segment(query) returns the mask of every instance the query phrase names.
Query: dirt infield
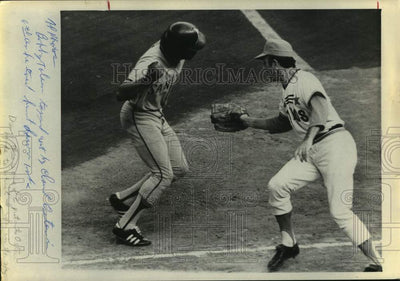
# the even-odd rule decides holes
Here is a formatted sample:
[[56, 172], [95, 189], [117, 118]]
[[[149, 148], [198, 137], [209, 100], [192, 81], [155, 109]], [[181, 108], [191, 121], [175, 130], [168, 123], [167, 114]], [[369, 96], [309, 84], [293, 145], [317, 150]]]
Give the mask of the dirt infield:
[[[292, 134], [268, 135], [260, 131], [249, 129], [241, 133], [227, 135], [215, 132], [209, 123], [208, 109], [202, 108], [186, 116], [185, 121], [177, 124], [175, 128], [181, 136], [186, 153], [193, 169], [186, 179], [176, 183], [164, 194], [159, 206], [142, 218], [142, 229], [154, 243], [150, 248], [134, 249], [124, 246], [116, 246], [110, 230], [117, 219], [105, 200], [108, 194], [131, 184], [145, 172], [145, 168], [128, 141], [123, 141], [101, 156], [63, 171], [63, 256], [68, 268], [68, 261], [107, 258], [112, 260], [91, 264], [74, 266], [85, 268], [110, 268], [229, 271], [265, 271], [265, 263], [273, 251], [242, 253], [243, 249], [276, 245], [279, 234], [267, 203], [266, 182], [291, 156], [297, 143]], [[319, 72], [321, 80], [332, 97], [334, 105], [352, 104], [352, 108], [338, 109], [358, 143], [359, 161], [355, 176], [355, 210], [363, 214], [368, 210], [370, 222], [380, 224], [380, 202], [373, 201], [380, 189], [379, 181], [374, 182], [365, 175], [367, 146], [365, 141], [373, 129], [379, 127], [379, 119], [366, 124], [365, 119], [373, 115], [379, 104], [379, 68], [367, 69], [353, 69], [347, 70]], [[293, 198], [295, 226], [300, 244], [310, 245], [314, 243], [349, 242], [330, 218], [325, 191], [320, 182], [302, 188]], [[305, 249], [304, 254], [288, 265], [286, 271], [360, 271], [367, 261], [358, 253], [354, 256], [350, 245], [323, 249]], [[268, 87], [253, 90], [243, 95], [236, 95], [220, 99], [221, 102], [234, 101], [247, 106], [254, 116], [276, 113], [279, 87]], [[203, 250], [221, 250], [229, 248], [239, 253], [209, 255], [200, 258], [190, 257], [167, 259], [159, 258], [143, 261], [113, 261], [114, 258], [153, 254], [178, 253]], [[375, 154], [368, 157], [370, 172], [379, 172], [379, 160]], [[219, 154], [224, 150], [229, 157], [215, 157], [217, 146]], [[367, 111], [363, 109], [366, 102], [377, 106]], [[377, 239], [381, 236], [378, 228], [371, 230]], [[362, 94], [357, 85], [365, 85]], [[248, 254], [252, 259], [252, 264], [248, 263]], [[321, 263], [315, 263], [316, 256]]]
[[[178, 20], [187, 20], [196, 24], [207, 36], [208, 45], [194, 59], [186, 64], [190, 68], [210, 68], [221, 62], [234, 70], [241, 68], [258, 70], [261, 66], [250, 59], [261, 51], [264, 40], [257, 31], [247, 20], [240, 11], [121, 11], [117, 12], [62, 12], [62, 155], [62, 167], [71, 167], [105, 153], [109, 147], [127, 136], [120, 128], [118, 114], [121, 104], [115, 100], [115, 81], [121, 82], [122, 77], [114, 78], [112, 64], [134, 63], [138, 58], [151, 44], [157, 40], [168, 24]], [[284, 38], [291, 42], [299, 54], [316, 70], [331, 69], [344, 69], [352, 67], [380, 67], [380, 46], [379, 17], [376, 10], [350, 11], [338, 11], [332, 10], [324, 13], [320, 11], [272, 11], [259, 11], [272, 27]], [[182, 119], [186, 114], [222, 97], [246, 92], [249, 85], [230, 84], [176, 86], [165, 112], [172, 124]], [[118, 70], [123, 72], [122, 65]]]
[[[184, 20], [195, 22], [207, 35], [209, 44], [189, 66], [194, 68], [212, 66], [217, 62], [224, 62], [235, 70], [242, 66], [258, 69], [259, 65], [247, 60], [260, 51], [264, 40], [239, 11], [170, 11], [166, 12], [113, 12], [110, 17], [101, 12], [84, 14], [96, 24], [83, 29], [79, 22], [83, 14], [63, 13], [63, 90], [62, 141], [63, 161], [62, 182], [63, 262], [65, 268], [167, 270], [238, 272], [266, 272], [266, 263], [273, 253], [272, 248], [278, 243], [279, 233], [268, 202], [268, 195], [265, 190], [267, 182], [292, 155], [299, 142], [293, 132], [277, 135], [271, 135], [259, 130], [248, 129], [240, 133], [228, 134], [216, 132], [209, 122], [209, 105], [213, 102], [234, 102], [246, 106], [253, 116], [270, 116], [276, 114], [280, 90], [280, 86], [257, 83], [250, 85], [177, 85], [165, 114], [180, 138], [191, 168], [187, 177], [176, 183], [164, 193], [158, 206], [144, 215], [140, 221], [141, 229], [153, 242], [153, 246], [138, 249], [116, 244], [111, 230], [117, 219], [106, 199], [110, 193], [131, 185], [146, 172], [146, 168], [137, 155], [118, 122], [119, 104], [113, 98], [111, 63], [133, 61], [156, 39], [169, 21]], [[327, 60], [327, 55], [346, 45], [338, 34], [343, 26], [337, 12], [331, 16], [339, 22], [328, 36], [321, 28], [302, 41], [299, 35], [282, 26], [282, 22], [309, 28], [295, 12], [264, 11], [260, 12], [283, 38], [294, 41], [299, 54], [313, 66], [339, 114], [357, 142], [358, 162], [355, 174], [355, 193], [353, 199], [355, 212], [375, 226], [381, 221], [380, 182], [380, 149], [369, 142], [380, 128], [380, 74], [379, 59], [373, 56], [367, 61], [364, 55], [376, 51], [376, 35], [362, 35], [353, 28], [353, 40], [364, 43], [370, 49], [361, 51], [362, 46], [339, 53], [343, 61]], [[283, 270], [287, 272], [328, 271], [361, 271], [368, 261], [358, 252], [354, 253], [347, 238], [330, 218], [325, 190], [320, 181], [305, 187], [293, 196], [294, 222], [302, 253], [294, 260], [289, 262]], [[325, 53], [313, 52], [310, 43], [317, 38], [332, 48]], [[359, 27], [368, 28], [371, 14], [354, 18]], [[380, 239], [381, 233], [379, 227], [371, 227], [375, 239]], [[323, 17], [315, 16], [315, 22], [324, 22]], [[236, 36], [232, 36], [224, 30], [233, 30]], [[328, 41], [335, 33], [338, 40]], [[65, 47], [72, 40], [76, 45]]]

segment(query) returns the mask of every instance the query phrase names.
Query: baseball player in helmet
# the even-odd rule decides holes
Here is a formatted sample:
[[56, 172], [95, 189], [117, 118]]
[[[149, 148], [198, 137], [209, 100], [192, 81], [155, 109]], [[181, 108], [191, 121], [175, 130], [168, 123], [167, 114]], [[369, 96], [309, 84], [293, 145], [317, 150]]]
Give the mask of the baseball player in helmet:
[[370, 233], [358, 217], [352, 212], [352, 206], [342, 201], [342, 195], [353, 191], [353, 175], [357, 160], [356, 145], [351, 134], [344, 128], [344, 123], [332, 105], [328, 96], [320, 82], [313, 74], [296, 68], [293, 49], [287, 41], [275, 39], [267, 41], [261, 54], [255, 57], [263, 62], [264, 66], [276, 81], [282, 84], [283, 90], [279, 106], [280, 112], [277, 117], [267, 119], [261, 118], [252, 118], [245, 114], [240, 117], [244, 124], [250, 127], [267, 130], [271, 133], [279, 133], [293, 129], [302, 141], [292, 157], [268, 183], [269, 194], [269, 201], [280, 229], [282, 242], [276, 248], [276, 253], [268, 264], [269, 271], [277, 271], [287, 259], [296, 257], [299, 253], [299, 247], [294, 232], [291, 219], [292, 209], [290, 197], [293, 192], [322, 177], [327, 192], [330, 212], [334, 220], [351, 240], [374, 263], [367, 267], [364, 271], [382, 271], [378, 253], [375, 250]]
[[154, 205], [165, 189], [169, 187], [173, 180], [183, 176], [188, 170], [188, 165], [179, 141], [174, 131], [169, 125], [163, 114], [163, 107], [167, 102], [172, 86], [177, 80], [185, 61], [193, 58], [197, 52], [205, 46], [205, 37], [193, 24], [186, 22], [176, 22], [169, 26], [162, 35], [161, 40], [152, 45], [140, 58], [126, 80], [120, 85], [117, 97], [118, 101], [125, 101], [120, 112], [121, 125], [128, 133], [139, 156], [148, 167], [150, 171], [135, 184], [124, 190], [112, 194], [108, 199], [111, 205], [121, 216], [113, 229], [118, 241], [131, 246], [142, 246], [149, 245], [152, 243], [143, 237], [137, 225], [137, 221], [144, 210]]

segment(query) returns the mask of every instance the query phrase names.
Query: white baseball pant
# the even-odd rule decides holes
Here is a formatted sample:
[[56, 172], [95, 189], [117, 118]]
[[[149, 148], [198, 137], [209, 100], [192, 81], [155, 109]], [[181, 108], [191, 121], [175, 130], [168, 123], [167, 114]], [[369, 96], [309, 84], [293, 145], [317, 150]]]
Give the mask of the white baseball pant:
[[293, 158], [283, 166], [279, 172], [271, 179], [268, 185], [269, 193], [269, 202], [274, 210], [274, 215], [282, 215], [288, 213], [292, 210], [292, 205], [290, 201], [290, 194], [301, 188], [307, 184], [316, 180], [321, 176], [327, 191], [329, 206], [331, 215], [337, 224], [356, 245], [359, 245], [370, 238], [370, 234], [366, 227], [352, 211], [352, 205], [342, 199], [344, 195], [352, 197], [353, 187], [353, 175], [357, 161], [357, 154], [356, 145], [353, 138], [349, 132], [345, 130], [341, 130], [312, 145], [307, 162], [302, 162]]

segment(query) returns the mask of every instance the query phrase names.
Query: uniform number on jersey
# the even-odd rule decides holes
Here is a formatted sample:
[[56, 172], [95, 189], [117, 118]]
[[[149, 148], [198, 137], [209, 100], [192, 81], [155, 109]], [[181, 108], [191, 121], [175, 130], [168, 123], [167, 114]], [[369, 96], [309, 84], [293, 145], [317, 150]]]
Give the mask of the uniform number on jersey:
[[309, 119], [305, 111], [301, 110], [301, 109], [297, 111], [295, 110], [297, 109], [290, 108], [290, 110], [294, 120], [299, 122], [302, 121], [306, 122], [310, 120]]

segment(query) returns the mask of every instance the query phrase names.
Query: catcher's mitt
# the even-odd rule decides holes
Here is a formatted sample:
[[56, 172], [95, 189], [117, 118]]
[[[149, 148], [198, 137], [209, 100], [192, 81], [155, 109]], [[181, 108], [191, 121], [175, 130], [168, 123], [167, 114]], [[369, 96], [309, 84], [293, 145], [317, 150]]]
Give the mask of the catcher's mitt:
[[211, 121], [214, 125], [214, 127], [217, 131], [226, 132], [234, 132], [243, 130], [247, 128], [240, 118], [244, 114], [248, 115], [246, 109], [238, 105], [234, 104], [227, 103], [225, 104], [211, 104]]

